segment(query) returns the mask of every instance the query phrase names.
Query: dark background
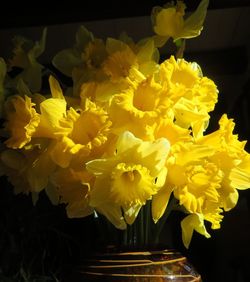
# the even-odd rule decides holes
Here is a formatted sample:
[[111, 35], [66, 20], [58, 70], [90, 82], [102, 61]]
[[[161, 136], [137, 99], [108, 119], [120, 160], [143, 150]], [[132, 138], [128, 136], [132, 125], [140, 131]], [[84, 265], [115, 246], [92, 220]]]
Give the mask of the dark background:
[[[60, 24], [85, 21], [126, 17], [134, 17], [151, 15], [150, 14], [152, 7], [157, 5], [161, 6], [170, 1], [158, 0], [152, 0], [136, 1], [130, 0], [122, 1], [110, 0], [106, 1], [76, 0], [67, 1], [63, 0], [59, 1], [51, 1], [47, 0], [39, 1], [29, 1], [17, 1], [16, 2], [6, 1], [5, 6], [0, 18], [0, 28], [21, 27], [28, 27], [38, 25]], [[239, 7], [245, 7], [250, 5], [250, 0], [210, 0], [209, 9], [221, 9]], [[186, 3], [188, 11], [194, 10], [199, 4], [200, 0], [188, 0]]]
[[[102, 234], [98, 233], [92, 218], [76, 219], [67, 219], [64, 207], [55, 207], [51, 205], [43, 193], [36, 207], [32, 206], [30, 197], [21, 195], [13, 196], [12, 189], [6, 180], [2, 176], [0, 191], [0, 281], [55, 281], [62, 278], [64, 273], [70, 272], [71, 266], [78, 263], [81, 257], [95, 248]], [[140, 38], [151, 32], [149, 15], [152, 7], [156, 5], [163, 5], [165, 1], [146, 1], [139, 2], [131, 1], [49, 1], [17, 3], [7, 2], [7, 8], [1, 13], [0, 22], [0, 55], [6, 58], [10, 57], [11, 39], [15, 34], [22, 34], [36, 40], [40, 38], [42, 27], [48, 26], [47, 53], [41, 57], [42, 63], [46, 64], [50, 61], [53, 54], [73, 43], [75, 31], [79, 24], [83, 23], [98, 36], [117, 36], [120, 31], [127, 30], [134, 39]], [[200, 65], [204, 74], [215, 81], [219, 89], [219, 101], [212, 116], [210, 128], [215, 130], [218, 119], [225, 112], [236, 121], [236, 131], [242, 140], [250, 139], [250, 16], [250, 1], [245, 0], [211, 0], [207, 17], [202, 34], [199, 38], [188, 41], [185, 56], [186, 60], [197, 61]], [[250, 240], [250, 191], [240, 191], [240, 199], [236, 208], [226, 214], [220, 230], [211, 231], [212, 239], [206, 239], [198, 234], [194, 234], [189, 250], [185, 250], [181, 244], [181, 233], [179, 225], [182, 215], [178, 213], [172, 214], [164, 233], [171, 245], [185, 254], [202, 275], [204, 282], [250, 282], [249, 264]], [[200, 1], [187, 1], [188, 11], [192, 11]], [[162, 49], [162, 59], [166, 58], [167, 54]], [[246, 144], [249, 152], [250, 144]]]

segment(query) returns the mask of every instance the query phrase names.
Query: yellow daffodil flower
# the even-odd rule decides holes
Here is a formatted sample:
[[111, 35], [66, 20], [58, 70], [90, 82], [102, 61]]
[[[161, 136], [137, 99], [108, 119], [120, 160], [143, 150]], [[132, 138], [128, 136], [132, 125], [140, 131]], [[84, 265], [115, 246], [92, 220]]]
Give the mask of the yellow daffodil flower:
[[157, 63], [158, 57], [154, 54], [156, 54], [153, 40], [149, 39], [136, 45], [134, 49], [132, 50], [129, 45], [119, 40], [109, 38], [106, 44], [106, 48], [108, 53], [108, 57], [106, 59], [103, 64], [103, 69], [105, 73], [109, 78], [109, 81], [116, 84], [121, 91], [135, 85], [137, 81], [140, 82], [144, 78], [152, 74], [157, 68]]
[[64, 97], [63, 92], [59, 84], [51, 75], [49, 79], [51, 93], [52, 97], [46, 99], [40, 103], [40, 110], [41, 116], [40, 114], [41, 120], [39, 126], [36, 132], [35, 137], [43, 137], [55, 139], [57, 138], [57, 132], [60, 125], [60, 120], [66, 116], [67, 103]]
[[16, 95], [11, 97], [6, 101], [5, 106], [5, 110], [7, 117], [7, 121], [5, 124], [5, 129], [10, 135], [9, 139], [5, 142], [8, 147], [14, 149], [21, 148], [30, 142], [32, 137], [35, 133], [40, 122], [40, 115], [36, 111], [34, 107], [35, 105], [28, 96], [23, 97]]
[[50, 147], [47, 146], [46, 141], [43, 145], [41, 141], [40, 148], [36, 146], [30, 150], [24, 149], [21, 151], [11, 150], [11, 149], [3, 151], [1, 154], [1, 160], [4, 166], [5, 172], [8, 176], [10, 181], [14, 185], [16, 193], [24, 193], [35, 192], [37, 193], [45, 189], [48, 184], [48, 180], [51, 174], [55, 170], [55, 165], [52, 161], [50, 157]]
[[[96, 179], [93, 187], [90, 192], [90, 205], [101, 212], [118, 228], [126, 228], [126, 223], [132, 224], [136, 217], [141, 206], [145, 205], [147, 200], [151, 199], [163, 185], [165, 181], [166, 172], [165, 163], [169, 149], [169, 142], [163, 138], [159, 139], [154, 142], [147, 142], [137, 138], [131, 133], [127, 131], [120, 135], [116, 145], [116, 152], [113, 157], [93, 160], [86, 164], [87, 169], [95, 175]], [[123, 210], [125, 218], [121, 217]], [[110, 215], [111, 210], [116, 212]]]
[[218, 91], [213, 81], [205, 77], [203, 77], [199, 66], [195, 63], [189, 63], [182, 59], [174, 60], [176, 59], [172, 56], [160, 65], [159, 73], [155, 75], [156, 81], [161, 84], [164, 83], [163, 87], [165, 90], [165, 95], [171, 102], [170, 111], [172, 111], [178, 125], [184, 128], [192, 127], [194, 136], [201, 136], [207, 127], [209, 118], [208, 112], [212, 111], [217, 101]]
[[44, 52], [45, 48], [47, 32], [47, 29], [45, 28], [42, 33], [42, 37], [39, 41], [33, 42], [32, 41], [20, 36], [16, 36], [13, 41], [14, 41], [15, 48], [13, 52], [14, 54], [13, 58], [10, 61], [10, 68], [17, 67], [22, 70], [19, 75], [15, 78], [17, 82], [20, 79], [24, 80], [32, 91], [37, 92], [35, 91], [40, 91], [42, 84], [42, 74], [43, 66], [36, 59]]
[[[217, 203], [218, 208], [221, 204], [219, 190], [221, 187], [221, 183], [223, 179], [223, 172], [213, 163], [207, 160], [216, 152], [208, 146], [204, 146], [192, 144], [192, 142], [187, 142], [185, 143], [172, 145], [169, 160], [167, 163], [168, 173], [166, 181], [166, 189], [172, 189], [175, 197], [179, 200], [180, 205], [183, 205], [189, 213], [198, 213], [202, 214], [206, 212], [210, 205]], [[165, 197], [165, 201], [168, 202], [168, 198], [162, 194], [162, 197]]]
[[221, 204], [226, 211], [232, 209], [236, 204], [238, 200], [238, 194], [237, 189], [247, 189], [250, 185], [250, 179], [249, 175], [250, 169], [250, 158], [248, 153], [244, 149], [246, 142], [242, 142], [238, 140], [238, 136], [234, 134], [233, 135], [234, 123], [232, 120], [228, 119], [226, 115], [223, 115], [219, 122], [220, 128], [216, 131], [204, 136], [197, 140], [197, 143], [201, 144], [206, 145], [215, 150], [215, 154], [210, 157], [210, 160], [216, 164], [220, 169], [223, 173], [223, 184], [220, 190]]
[[87, 99], [86, 98], [85, 104], [85, 108], [77, 111], [71, 107], [67, 112], [67, 116], [60, 120], [60, 125], [57, 129], [57, 136], [62, 138], [56, 142], [55, 146], [51, 155], [54, 161], [60, 166], [66, 168], [69, 164], [75, 154], [80, 158], [86, 157], [91, 153], [93, 153], [93, 156], [103, 154], [102, 147], [107, 140], [107, 136], [109, 132], [111, 124], [108, 118], [106, 111], [99, 107], [94, 103]]
[[152, 140], [153, 137], [149, 135], [150, 132], [149, 127], [153, 125], [155, 122], [159, 122], [160, 118], [164, 116], [167, 111], [166, 105], [163, 103], [162, 92], [162, 86], [154, 81], [154, 77], [149, 77], [143, 80], [134, 88], [130, 88], [122, 93], [120, 94], [114, 95], [111, 101], [109, 112], [113, 126], [113, 131], [118, 134], [125, 130], [129, 130], [137, 136], [143, 139]]
[[165, 8], [155, 7], [152, 12], [152, 16], [153, 26], [154, 30], [157, 35], [155, 38], [156, 46], [163, 46], [170, 36], [175, 41], [179, 39], [187, 39], [191, 38], [196, 37], [200, 34], [203, 28], [203, 24], [205, 19], [209, 0], [202, 0], [199, 5], [196, 11], [192, 14], [186, 19], [184, 19], [186, 5], [181, 1], [177, 1], [176, 6], [172, 4], [168, 4]]
[[89, 195], [89, 181], [91, 180], [91, 176], [83, 169], [79, 170], [75, 170], [72, 168], [60, 168], [51, 175], [51, 180], [58, 193], [59, 203], [63, 203], [67, 204], [66, 208], [67, 214], [69, 218], [73, 218], [84, 217], [91, 214], [93, 212], [93, 208], [90, 207], [88, 203], [89, 201], [88, 197]]

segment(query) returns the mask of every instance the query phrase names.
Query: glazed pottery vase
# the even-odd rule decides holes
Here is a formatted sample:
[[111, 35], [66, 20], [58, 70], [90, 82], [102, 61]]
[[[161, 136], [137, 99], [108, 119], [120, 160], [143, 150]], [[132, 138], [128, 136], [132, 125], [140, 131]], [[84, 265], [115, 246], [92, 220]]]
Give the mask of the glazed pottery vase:
[[122, 282], [158, 282], [162, 281], [183, 282], [195, 282], [202, 281], [200, 276], [191, 264], [187, 261], [186, 257], [182, 256], [179, 252], [172, 250], [164, 250], [162, 251], [140, 252], [130, 251], [132, 252], [110, 253], [106, 253], [96, 254], [85, 260], [83, 266], [78, 269], [78, 273], [82, 280], [80, 281], [98, 281], [107, 282], [111, 281]]

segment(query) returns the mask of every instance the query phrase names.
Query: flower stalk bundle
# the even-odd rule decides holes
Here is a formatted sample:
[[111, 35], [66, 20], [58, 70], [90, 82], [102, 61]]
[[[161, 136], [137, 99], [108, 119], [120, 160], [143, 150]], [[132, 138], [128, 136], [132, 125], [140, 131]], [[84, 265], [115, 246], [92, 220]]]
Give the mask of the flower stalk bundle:
[[[68, 217], [84, 217], [92, 214], [105, 216], [117, 229], [127, 230], [136, 223], [139, 235], [145, 232], [144, 242], [150, 240], [145, 230], [146, 226], [141, 223], [142, 213], [146, 213], [155, 224], [163, 218], [174, 208], [182, 209], [186, 216], [181, 222], [183, 244], [188, 248], [194, 231], [210, 238], [204, 222], [209, 222], [212, 229], [218, 229], [223, 218], [223, 214], [234, 207], [238, 200], [238, 190], [250, 188], [250, 155], [244, 149], [246, 142], [238, 140], [238, 136], [233, 132], [235, 123], [224, 113], [219, 121], [218, 129], [210, 133], [206, 133], [210, 118], [210, 114], [214, 109], [218, 96], [218, 91], [214, 82], [202, 74], [201, 69], [197, 63], [187, 61], [182, 57], [186, 40], [198, 36], [202, 29], [209, 0], [202, 0], [197, 9], [187, 18], [185, 14], [185, 5], [181, 0], [152, 10], [153, 36], [135, 42], [124, 33], [119, 39], [108, 38], [104, 41], [96, 37], [84, 27], [80, 27], [76, 35], [75, 45], [71, 48], [60, 51], [53, 59], [53, 66], [71, 79], [72, 85], [66, 86], [53, 75], [49, 76], [49, 91], [41, 90], [43, 67], [37, 60], [45, 48], [46, 29], [40, 41], [35, 43], [20, 37], [16, 38], [13, 58], [7, 64], [1, 59], [0, 70], [1, 117], [4, 121], [1, 133], [3, 141], [1, 145], [1, 173], [7, 176], [14, 187], [14, 193], [31, 194], [34, 204], [38, 199], [39, 193], [44, 190], [53, 204], [65, 204]], [[159, 48], [166, 48], [166, 43], [172, 40], [176, 45], [176, 56], [172, 55], [159, 63]], [[21, 70], [12, 78], [8, 71], [17, 67]]]

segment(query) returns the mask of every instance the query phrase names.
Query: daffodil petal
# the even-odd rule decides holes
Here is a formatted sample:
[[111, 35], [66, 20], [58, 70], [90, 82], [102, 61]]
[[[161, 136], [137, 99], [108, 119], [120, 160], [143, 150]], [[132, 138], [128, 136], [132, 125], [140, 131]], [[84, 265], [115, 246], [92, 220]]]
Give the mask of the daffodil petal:
[[152, 201], [152, 216], [155, 223], [157, 223], [164, 213], [167, 207], [170, 197], [171, 194], [173, 190], [172, 188], [165, 186], [167, 187], [162, 188], [157, 194], [153, 196]]
[[230, 173], [229, 178], [231, 181], [231, 186], [236, 188], [240, 190], [244, 190], [250, 188], [250, 176], [249, 171], [246, 171], [242, 169], [236, 167], [232, 169]]
[[125, 220], [127, 224], [132, 225], [134, 222], [142, 206], [143, 205], [138, 204], [128, 207], [123, 207], [124, 215]]
[[179, 34], [174, 38], [175, 41], [181, 38], [190, 38], [197, 37], [201, 32], [203, 28], [203, 24], [206, 17], [209, 0], [202, 0], [199, 5], [195, 12], [193, 13], [185, 20], [183, 28]]
[[124, 230], [127, 228], [127, 225], [122, 214], [121, 209], [121, 208], [115, 205], [108, 203], [100, 206], [99, 206], [96, 208], [95, 209], [106, 217], [117, 229]]
[[189, 247], [192, 238], [193, 232], [194, 230], [203, 235], [207, 238], [209, 238], [211, 237], [209, 233], [207, 232], [204, 224], [204, 220], [202, 215], [198, 214], [191, 214], [187, 216], [181, 221], [182, 234], [182, 238], [184, 246], [187, 248]]
[[56, 79], [52, 76], [50, 76], [49, 79], [50, 88], [51, 92], [53, 98], [60, 99], [64, 99], [64, 96], [61, 88], [60, 85]]

